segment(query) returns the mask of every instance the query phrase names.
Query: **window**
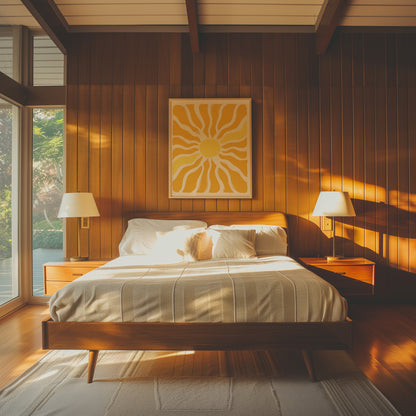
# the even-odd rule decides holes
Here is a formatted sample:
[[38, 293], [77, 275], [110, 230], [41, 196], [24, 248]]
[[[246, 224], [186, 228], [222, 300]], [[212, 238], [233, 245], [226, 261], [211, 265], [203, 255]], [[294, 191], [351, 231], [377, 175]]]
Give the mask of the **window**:
[[64, 56], [48, 36], [34, 36], [33, 41], [33, 86], [55, 86], [64, 85]]
[[0, 100], [0, 306], [19, 296], [19, 280], [17, 263], [18, 243], [18, 164], [19, 112], [19, 108], [1, 99]]
[[12, 28], [0, 27], [0, 71], [9, 77], [14, 78], [15, 69], [13, 63], [14, 63], [13, 46], [13, 33]]
[[33, 231], [32, 245], [33, 249], [33, 296], [44, 295], [43, 276], [43, 263], [63, 260], [63, 221], [57, 215], [63, 193], [63, 109], [35, 108], [33, 112], [33, 203], [32, 211]]
[[[30, 294], [37, 296], [44, 294], [43, 281], [43, 263], [63, 259], [63, 231], [62, 220], [56, 218], [62, 195], [63, 183], [63, 108], [43, 108], [31, 109], [25, 106], [23, 98], [14, 96], [17, 106], [8, 102], [6, 97], [0, 100], [0, 316], [8, 313], [30, 299]], [[22, 26], [0, 26], [0, 71], [24, 86], [33, 81], [33, 86], [64, 86], [64, 56], [47, 36], [35, 34]], [[33, 68], [32, 76], [21, 79], [21, 74], [26, 73], [23, 66], [28, 65]], [[26, 122], [32, 115], [33, 136]], [[33, 45], [32, 50], [27, 49], [24, 45]], [[2, 89], [2, 94], [7, 94], [7, 90]], [[33, 143], [33, 153], [29, 152]], [[32, 227], [28, 225], [32, 217]], [[47, 89], [41, 92], [47, 95]], [[30, 254], [34, 255], [30, 263]], [[25, 164], [20, 165], [20, 159]], [[30, 253], [30, 246], [34, 250]]]

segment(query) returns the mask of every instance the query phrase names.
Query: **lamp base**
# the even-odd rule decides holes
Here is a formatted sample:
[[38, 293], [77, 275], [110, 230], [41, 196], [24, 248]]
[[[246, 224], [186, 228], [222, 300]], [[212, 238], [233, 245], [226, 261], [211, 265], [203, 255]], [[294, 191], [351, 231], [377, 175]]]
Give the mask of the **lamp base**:
[[69, 261], [74, 262], [83, 261], [87, 261], [88, 259], [88, 257], [81, 257], [75, 256], [77, 257], [71, 257], [70, 256]]
[[328, 262], [340, 260], [345, 258], [342, 256], [326, 256], [327, 263]]

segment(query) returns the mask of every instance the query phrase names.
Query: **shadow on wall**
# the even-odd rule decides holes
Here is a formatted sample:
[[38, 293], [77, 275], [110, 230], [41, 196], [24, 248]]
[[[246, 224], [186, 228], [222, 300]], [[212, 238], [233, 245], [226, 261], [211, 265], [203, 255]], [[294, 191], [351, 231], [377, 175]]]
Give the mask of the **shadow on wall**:
[[[346, 256], [364, 257], [376, 262], [376, 277], [375, 296], [382, 301], [396, 301], [412, 303], [416, 303], [416, 274], [408, 271], [416, 269], [416, 255], [408, 241], [416, 238], [416, 214], [387, 204], [371, 202], [357, 199], [352, 199], [357, 216], [353, 217], [337, 218], [337, 222], [344, 225], [344, 236], [336, 236], [336, 242], [337, 252]], [[289, 239], [290, 255], [294, 257], [323, 257], [332, 253], [332, 240], [314, 223], [306, 219], [292, 215], [288, 215], [289, 229]], [[363, 244], [359, 244], [354, 240], [359, 231], [362, 235], [365, 230], [373, 232], [372, 236], [374, 249], [370, 249]], [[389, 259], [401, 250], [408, 251], [403, 255], [408, 258], [406, 270], [401, 270], [397, 264], [389, 264]], [[400, 238], [403, 242], [403, 248], [397, 245]]]

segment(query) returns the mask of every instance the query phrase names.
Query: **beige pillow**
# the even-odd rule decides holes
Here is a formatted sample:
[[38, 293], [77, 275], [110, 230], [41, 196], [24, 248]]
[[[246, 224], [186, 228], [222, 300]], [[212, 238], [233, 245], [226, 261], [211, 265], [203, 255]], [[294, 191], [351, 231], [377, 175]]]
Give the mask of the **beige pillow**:
[[198, 241], [198, 250], [197, 248], [198, 256], [198, 260], [208, 260], [212, 258], [212, 251], [213, 243], [211, 235], [207, 232], [206, 231], [202, 233], [201, 233], [200, 237]]
[[206, 232], [212, 239], [212, 259], [223, 258], [251, 258], [256, 256], [255, 245], [255, 238], [256, 234], [255, 230], [242, 230], [226, 229], [220, 230], [210, 229]]
[[211, 253], [209, 250], [209, 242], [205, 231], [201, 231], [189, 235], [184, 242], [182, 251], [178, 250], [178, 253], [180, 253], [186, 261], [191, 261], [206, 260], [211, 258]]
[[257, 256], [270, 255], [287, 255], [287, 236], [286, 231], [281, 227], [272, 225], [246, 224], [244, 225], [232, 225], [230, 229], [251, 229], [255, 230], [256, 234], [255, 247]]

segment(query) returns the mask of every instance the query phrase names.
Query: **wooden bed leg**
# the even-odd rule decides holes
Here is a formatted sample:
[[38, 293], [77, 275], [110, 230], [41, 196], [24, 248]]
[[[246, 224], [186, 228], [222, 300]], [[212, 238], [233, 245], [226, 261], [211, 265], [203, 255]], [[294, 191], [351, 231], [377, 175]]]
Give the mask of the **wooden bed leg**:
[[312, 354], [310, 350], [303, 349], [305, 350], [302, 350], [303, 359], [309, 375], [310, 380], [314, 382], [317, 381], [314, 367]]
[[93, 379], [99, 351], [97, 350], [90, 350], [89, 353], [88, 372], [88, 383], [92, 383]]

